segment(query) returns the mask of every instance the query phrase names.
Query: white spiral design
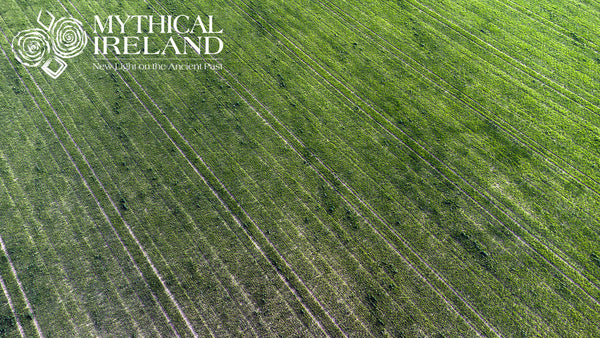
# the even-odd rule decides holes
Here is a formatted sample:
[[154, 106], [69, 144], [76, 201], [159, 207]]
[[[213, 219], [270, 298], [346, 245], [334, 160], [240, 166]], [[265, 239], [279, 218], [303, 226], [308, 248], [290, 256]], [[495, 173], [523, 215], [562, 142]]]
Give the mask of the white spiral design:
[[54, 23], [51, 33], [53, 40], [52, 49], [57, 56], [65, 59], [75, 57], [82, 53], [88, 42], [88, 39], [80, 21], [73, 18], [61, 18]]
[[13, 39], [12, 46], [13, 51], [17, 60], [27, 67], [38, 67], [41, 63], [47, 59], [50, 52], [51, 46], [50, 38], [46, 31], [39, 29], [32, 29], [19, 32]]

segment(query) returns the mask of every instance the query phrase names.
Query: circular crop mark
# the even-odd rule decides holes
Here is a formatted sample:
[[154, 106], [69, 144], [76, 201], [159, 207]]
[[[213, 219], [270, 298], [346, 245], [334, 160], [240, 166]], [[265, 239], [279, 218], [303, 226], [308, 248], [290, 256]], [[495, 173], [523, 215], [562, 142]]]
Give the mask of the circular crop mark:
[[47, 59], [51, 47], [50, 38], [44, 30], [38, 29], [32, 29], [19, 32], [13, 39], [12, 44], [12, 48], [17, 60], [27, 67], [38, 67], [43, 61]]
[[72, 58], [82, 53], [87, 44], [88, 40], [83, 29], [81, 22], [73, 18], [61, 18], [53, 25], [51, 34], [53, 38], [53, 42], [52, 47], [55, 54], [61, 58]]

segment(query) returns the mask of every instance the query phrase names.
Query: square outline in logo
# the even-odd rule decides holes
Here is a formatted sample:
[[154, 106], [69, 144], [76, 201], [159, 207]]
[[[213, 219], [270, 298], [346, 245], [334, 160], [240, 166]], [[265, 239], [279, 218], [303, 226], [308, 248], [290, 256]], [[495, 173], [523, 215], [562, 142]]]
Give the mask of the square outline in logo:
[[50, 22], [47, 25], [42, 22], [42, 17], [43, 11], [40, 11], [38, 15], [37, 21], [40, 26], [41, 26], [49, 32], [50, 32], [55, 21], [55, 16], [51, 13], [48, 11], [46, 11], [48, 17]]
[[[45, 62], [41, 68], [45, 72], [51, 77], [54, 79], [56, 79], [64, 72], [67, 67], [67, 63], [61, 59], [57, 57], [54, 57], [49, 59]], [[58, 67], [55, 71], [50, 68], [52, 61], [54, 61], [58, 63]]]

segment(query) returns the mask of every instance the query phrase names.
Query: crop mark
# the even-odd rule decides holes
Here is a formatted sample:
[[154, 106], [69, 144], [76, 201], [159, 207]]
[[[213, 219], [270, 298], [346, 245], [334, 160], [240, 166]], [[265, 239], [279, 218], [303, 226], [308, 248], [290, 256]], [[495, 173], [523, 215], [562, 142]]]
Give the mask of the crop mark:
[[[284, 140], [286, 143], [287, 145], [288, 143], [288, 141], [284, 139]], [[248, 91], [247, 88], [246, 91]], [[235, 77], [234, 76], [234, 78], [235, 78]], [[238, 80], [238, 82], [239, 82], [239, 81]], [[240, 83], [240, 85], [241, 85], [241, 84]], [[251, 95], [252, 95], [252, 94], [251, 93]], [[245, 99], [244, 98], [244, 100], [245, 100]], [[263, 117], [263, 119], [264, 119], [264, 118]]]

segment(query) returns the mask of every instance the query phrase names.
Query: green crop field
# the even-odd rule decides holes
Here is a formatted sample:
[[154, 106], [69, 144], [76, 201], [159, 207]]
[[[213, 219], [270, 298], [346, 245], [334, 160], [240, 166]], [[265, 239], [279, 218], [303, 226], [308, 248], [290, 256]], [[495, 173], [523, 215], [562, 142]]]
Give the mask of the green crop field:
[[[0, 337], [31, 337], [600, 337], [600, 1], [589, 0], [310, 0], [183, 0], [2, 0], [0, 8]], [[54, 33], [61, 17], [77, 19], [87, 45], [76, 58], [57, 49], [58, 42], [40, 43], [21, 38], [26, 31], [74, 43], [72, 35]], [[179, 18], [167, 34], [144, 19]], [[24, 55], [46, 52], [54, 63], [30, 65]], [[214, 34], [211, 47], [204, 36]], [[19, 52], [19, 41], [29, 45]]]

